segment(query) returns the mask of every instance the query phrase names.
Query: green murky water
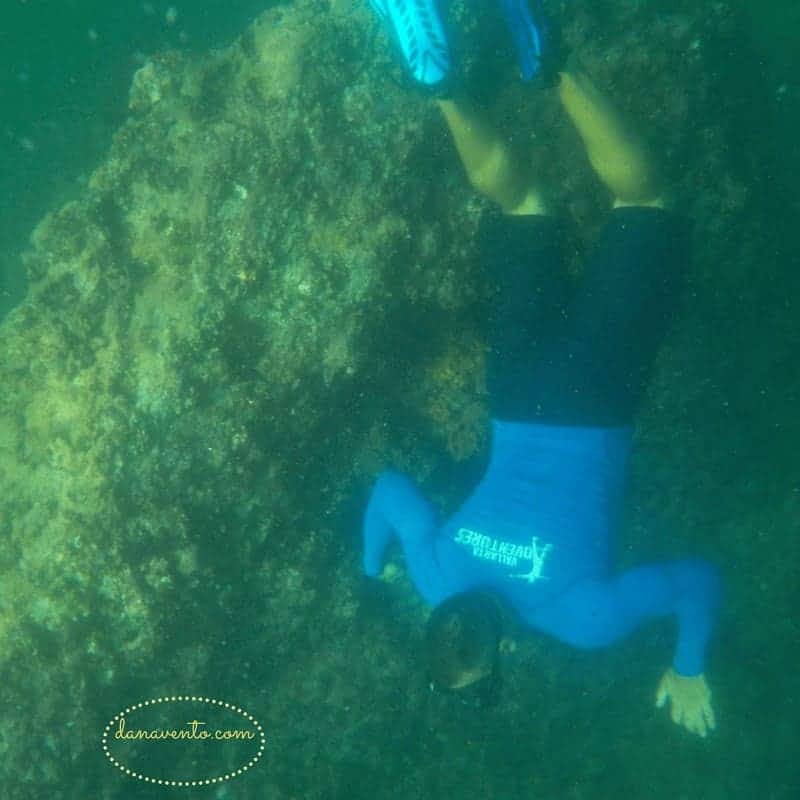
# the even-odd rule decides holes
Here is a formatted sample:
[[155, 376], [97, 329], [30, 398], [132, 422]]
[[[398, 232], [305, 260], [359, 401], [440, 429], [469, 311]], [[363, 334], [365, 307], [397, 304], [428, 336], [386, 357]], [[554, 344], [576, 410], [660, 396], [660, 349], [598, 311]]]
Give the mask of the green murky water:
[[[696, 439], [706, 445], [696, 462], [729, 470], [696, 478], [680, 474], [686, 453], [662, 431], [663, 449], [675, 448], [674, 483], [710, 527], [696, 532], [704, 552], [718, 551], [728, 585], [711, 672], [720, 730], [704, 743], [681, 737], [663, 725], [663, 744], [654, 735], [644, 748], [624, 732], [642, 725], [626, 716], [640, 706], [650, 715], [650, 684], [632, 668], [617, 678], [605, 660], [589, 680], [590, 661], [572, 662], [564, 680], [563, 713], [549, 708], [550, 730], [537, 729], [536, 674], [523, 700], [531, 712], [499, 708], [485, 724], [460, 708], [420, 720], [422, 746], [404, 720], [406, 687], [400, 686], [386, 716], [397, 723], [369, 733], [375, 747], [367, 754], [352, 752], [329, 766], [327, 789], [317, 771], [311, 796], [322, 798], [437, 798], [437, 787], [457, 785], [440, 776], [467, 768], [471, 783], [463, 787], [463, 797], [530, 798], [522, 776], [548, 770], [563, 774], [556, 800], [600, 800], [626, 792], [632, 800], [746, 800], [793, 800], [800, 795], [800, 685], [798, 674], [798, 535], [800, 480], [797, 416], [800, 382], [796, 358], [798, 288], [800, 148], [800, 5], [790, 0], [746, 0], [757, 64], [745, 55], [741, 70], [763, 69], [762, 90], [770, 94], [771, 117], [742, 119], [743, 141], [768, 140], [770, 156], [760, 177], [763, 221], [780, 231], [774, 250], [762, 255], [776, 283], [734, 301], [711, 302], [707, 283], [700, 291], [714, 313], [690, 330], [716, 342], [709, 352], [737, 351], [740, 362], [717, 373], [716, 363], [708, 363], [708, 381], [721, 380], [719, 385], [697, 391], [720, 402], [702, 401], [688, 426], [709, 431]], [[266, 4], [255, 0], [199, 1], [174, 6], [156, 2], [25, 2], [5, 0], [0, 9], [0, 318], [23, 299], [26, 287], [19, 256], [36, 222], [48, 211], [80, 193], [93, 166], [102, 159], [114, 131], [125, 118], [129, 79], [150, 53], [171, 47], [199, 52], [228, 43]], [[310, 743], [277, 736], [285, 751], [273, 753], [258, 769], [283, 777], [263, 784], [256, 779], [207, 790], [213, 798], [304, 797], [301, 776], [304, 762], [326, 757], [326, 744]], [[58, 751], [69, 732], [31, 731], [31, 753]], [[725, 513], [725, 489], [735, 484], [750, 526], [745, 530]], [[6, 781], [14, 798], [38, 797], [35, 777], [12, 774]], [[107, 797], [169, 796], [125, 783], [108, 790]], [[105, 785], [107, 766], [98, 751], [96, 760], [82, 756], [81, 769], [96, 770], [98, 785]], [[360, 723], [348, 706], [336, 720], [341, 730], [356, 730]], [[576, 725], [572, 703], [586, 694], [590, 713]], [[725, 550], [734, 538], [741, 560], [733, 564]], [[358, 570], [356, 537], [350, 537], [349, 559]], [[749, 336], [737, 340], [737, 312]], [[227, 665], [236, 662], [236, 642], [232, 635]], [[731, 403], [743, 414], [731, 419], [726, 410]], [[276, 785], [297, 787], [282, 796]], [[654, 19], [664, 4], [652, 1]], [[462, 750], [455, 756], [449, 748], [456, 740]], [[736, 270], [736, 263], [724, 262], [718, 268]], [[706, 490], [707, 507], [696, 500]]]

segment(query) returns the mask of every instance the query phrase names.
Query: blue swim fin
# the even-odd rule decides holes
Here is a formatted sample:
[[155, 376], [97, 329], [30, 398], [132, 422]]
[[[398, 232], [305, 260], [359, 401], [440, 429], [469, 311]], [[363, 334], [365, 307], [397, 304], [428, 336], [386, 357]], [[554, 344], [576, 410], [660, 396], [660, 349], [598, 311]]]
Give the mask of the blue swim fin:
[[451, 61], [450, 50], [435, 0], [370, 0], [370, 5], [387, 27], [398, 45], [407, 68], [412, 77], [421, 84], [433, 88], [443, 83], [450, 73]]
[[506, 20], [510, 34], [516, 49], [523, 80], [529, 81], [544, 71], [551, 72], [559, 68], [562, 57], [562, 48], [557, 46], [557, 40], [543, 14], [537, 7], [533, 11], [527, 0], [498, 0]]

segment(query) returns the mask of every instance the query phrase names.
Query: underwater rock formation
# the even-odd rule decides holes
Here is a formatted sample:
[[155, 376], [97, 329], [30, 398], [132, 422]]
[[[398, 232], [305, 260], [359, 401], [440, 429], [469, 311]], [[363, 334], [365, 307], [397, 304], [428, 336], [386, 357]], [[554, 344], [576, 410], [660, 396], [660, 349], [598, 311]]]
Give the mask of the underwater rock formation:
[[[0, 776], [8, 799], [130, 796], [130, 781], [105, 764], [96, 742], [110, 714], [137, 700], [189, 690], [233, 700], [269, 722], [272, 745], [258, 780], [237, 788], [245, 798], [367, 797], [502, 796], [503, 784], [458, 749], [469, 732], [436, 734], [443, 710], [430, 709], [412, 656], [421, 605], [402, 586], [364, 587], [359, 569], [358, 511], [373, 475], [389, 462], [423, 479], [479, 452], [485, 442], [481, 319], [485, 289], [472, 238], [485, 206], [471, 194], [433, 106], [399, 85], [389, 49], [366, 8], [309, 1], [267, 11], [232, 46], [197, 59], [173, 51], [150, 59], [132, 78], [129, 116], [81, 197], [48, 215], [37, 227], [27, 256], [30, 294], [0, 327], [0, 672]], [[565, 35], [618, 100], [645, 119], [667, 153], [682, 202], [703, 230], [695, 279], [701, 290], [711, 274], [732, 294], [750, 279], [760, 236], [747, 220], [749, 162], [727, 156], [739, 121], [719, 98], [722, 79], [706, 66], [738, 33], [736, 18], [719, 3], [686, 3], [653, 24], [640, 2], [619, 3], [612, 15], [575, 0]], [[499, 124], [533, 119], [533, 137], [509, 129], [517, 147], [528, 147], [578, 221], [581, 243], [599, 226], [604, 202], [550, 97], [510, 85], [494, 105]], [[721, 253], [743, 252], [745, 265], [722, 276], [715, 269]], [[464, 491], [435, 476], [431, 481], [444, 508]], [[558, 777], [544, 773], [535, 788], [550, 797]], [[398, 624], [375, 610], [379, 600], [402, 612]], [[37, 746], [15, 735], [34, 727]], [[451, 771], [435, 766], [447, 746]]]

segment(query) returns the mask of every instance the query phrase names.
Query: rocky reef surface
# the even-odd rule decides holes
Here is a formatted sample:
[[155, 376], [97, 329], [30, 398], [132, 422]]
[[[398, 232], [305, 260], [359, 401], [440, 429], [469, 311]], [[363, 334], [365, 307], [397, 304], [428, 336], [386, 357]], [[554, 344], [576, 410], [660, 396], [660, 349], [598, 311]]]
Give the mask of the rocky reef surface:
[[[30, 293], [0, 326], [0, 777], [8, 799], [164, 796], [106, 764], [98, 741], [109, 716], [136, 701], [186, 692], [231, 700], [252, 712], [268, 729], [268, 748], [252, 774], [204, 791], [218, 798], [388, 798], [521, 796], [595, 798], [626, 790], [633, 796], [746, 796], [707, 787], [704, 777], [661, 764], [645, 777], [643, 741], [660, 742], [667, 723], [648, 714], [649, 687], [668, 648], [641, 639], [590, 661], [540, 640], [523, 644], [509, 673], [503, 706], [488, 719], [428, 695], [414, 654], [424, 610], [404, 580], [371, 586], [360, 577], [359, 511], [375, 473], [388, 464], [412, 473], [447, 511], [468, 487], [457, 476], [486, 453], [482, 326], [486, 290], [473, 236], [486, 207], [468, 188], [435, 107], [402, 85], [389, 48], [364, 4], [305, 0], [265, 12], [231, 47], [196, 58], [172, 51], [150, 60], [132, 77], [130, 115], [81, 196], [40, 221], [26, 256]], [[664, 154], [680, 208], [696, 220], [697, 253], [688, 307], [667, 347], [639, 426], [626, 559], [690, 549], [716, 558], [741, 586], [729, 592], [731, 617], [755, 598], [767, 606], [788, 600], [776, 577], [797, 571], [797, 557], [769, 560], [741, 574], [756, 545], [785, 536], [800, 502], [782, 443], [796, 433], [797, 383], [788, 376], [790, 320], [779, 286], [779, 226], [770, 214], [762, 179], [770, 149], [749, 134], [759, 109], [742, 74], [759, 90], [737, 15], [725, 2], [682, 2], [657, 15], [649, 3], [573, 0], [564, 19], [565, 36], [600, 84], [645, 124]], [[518, 87], [499, 32], [477, 24], [489, 7], [456, 8], [466, 39], [483, 37], [466, 70], [478, 73], [485, 61], [508, 75], [489, 110], [519, 149], [526, 148], [575, 222], [575, 264], [601, 222], [606, 202], [552, 96]], [[764, 629], [752, 626], [738, 636], [734, 648], [757, 648]], [[160, 766], [190, 774], [198, 765], [188, 758]], [[771, 634], [789, 636], [788, 621], [776, 620]], [[738, 788], [755, 774], [736, 775]]]

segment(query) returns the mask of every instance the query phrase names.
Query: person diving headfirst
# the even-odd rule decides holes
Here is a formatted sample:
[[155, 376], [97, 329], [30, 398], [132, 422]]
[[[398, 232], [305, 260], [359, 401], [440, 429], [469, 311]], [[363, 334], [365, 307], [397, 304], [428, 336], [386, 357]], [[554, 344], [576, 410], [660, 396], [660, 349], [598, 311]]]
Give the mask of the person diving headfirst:
[[[671, 665], [665, 669], [654, 696], [658, 706], [669, 705], [672, 721], [703, 737], [716, 725], [705, 669], [706, 651], [719, 607], [720, 581], [714, 565], [698, 559], [654, 563], [616, 574], [611, 561], [610, 540], [618, 525], [625, 492], [632, 426], [658, 351], [675, 314], [689, 257], [688, 231], [681, 217], [668, 207], [666, 187], [642, 139], [579, 67], [564, 59], [548, 59], [541, 12], [532, 13], [525, 0], [501, 0], [520, 55], [524, 79], [549, 63], [562, 107], [577, 130], [593, 170], [609, 192], [612, 209], [577, 290], [567, 297], [562, 237], [540, 181], [517, 162], [508, 146], [462, 90], [436, 98], [472, 186], [498, 206], [482, 223], [478, 241], [494, 287], [488, 323], [487, 385], [491, 415], [490, 460], [484, 476], [460, 508], [442, 524], [412, 481], [393, 470], [379, 475], [366, 508], [363, 527], [365, 573], [378, 578], [389, 541], [398, 536], [414, 585], [433, 609], [426, 628], [428, 672], [433, 688], [458, 691], [490, 684], [497, 672], [499, 651], [514, 624], [586, 649], [610, 646], [647, 620], [670, 615], [677, 617], [679, 635]], [[387, 21], [414, 19], [439, 19], [433, 0], [372, 0]], [[423, 83], [432, 73], [412, 69], [419, 62], [406, 58], [410, 71]], [[397, 36], [421, 46], [407, 24]], [[438, 34], [445, 29], [420, 22], [420, 30]], [[442, 81], [449, 70], [449, 60], [439, 60]]]

